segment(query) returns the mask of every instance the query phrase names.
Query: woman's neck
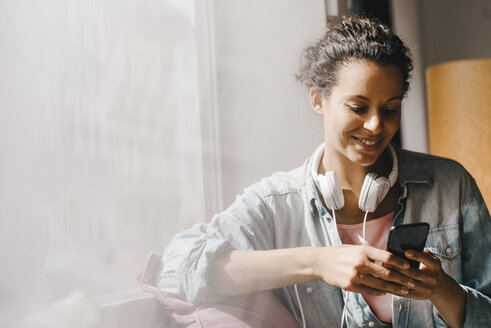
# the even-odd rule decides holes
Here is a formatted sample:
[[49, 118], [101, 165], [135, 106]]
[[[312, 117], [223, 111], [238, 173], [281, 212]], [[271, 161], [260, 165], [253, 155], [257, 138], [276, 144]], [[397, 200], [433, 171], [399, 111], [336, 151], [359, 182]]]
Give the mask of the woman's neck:
[[364, 166], [353, 163], [349, 158], [335, 150], [325, 148], [319, 167], [319, 173], [324, 174], [328, 171], [334, 171], [339, 180], [342, 189], [352, 191], [358, 196], [360, 192], [367, 174], [372, 172], [382, 176], [388, 176], [391, 170], [392, 161], [391, 160], [387, 149], [382, 153], [375, 163], [369, 166]]
[[[392, 159], [389, 150], [385, 150], [374, 164], [369, 166], [363, 166], [355, 164], [342, 154], [324, 149], [325, 150], [319, 166], [319, 173], [323, 174], [327, 171], [335, 171], [341, 186], [343, 193], [345, 204], [343, 208], [336, 210], [337, 222], [343, 224], [355, 224], [363, 222], [364, 213], [358, 208], [358, 202], [362, 186], [367, 173], [373, 172], [380, 176], [388, 176], [392, 167]], [[398, 199], [402, 191], [401, 187], [396, 183], [390, 190], [388, 194], [373, 213], [369, 213], [367, 220], [371, 220], [386, 215], [394, 210]], [[325, 207], [326, 206], [323, 200], [322, 201]]]

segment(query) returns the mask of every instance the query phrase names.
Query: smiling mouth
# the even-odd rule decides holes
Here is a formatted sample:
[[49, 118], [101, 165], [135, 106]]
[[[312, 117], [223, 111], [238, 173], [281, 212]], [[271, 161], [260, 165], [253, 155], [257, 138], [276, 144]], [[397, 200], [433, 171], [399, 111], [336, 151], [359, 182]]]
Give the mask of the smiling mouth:
[[374, 140], [366, 139], [353, 136], [354, 139], [364, 144], [365, 145], [370, 146], [374, 146], [382, 141], [382, 139], [378, 139]]

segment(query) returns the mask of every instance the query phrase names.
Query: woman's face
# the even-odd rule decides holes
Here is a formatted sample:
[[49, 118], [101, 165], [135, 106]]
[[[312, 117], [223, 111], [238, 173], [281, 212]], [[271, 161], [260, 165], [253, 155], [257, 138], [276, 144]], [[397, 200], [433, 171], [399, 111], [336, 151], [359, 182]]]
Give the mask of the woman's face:
[[338, 70], [336, 83], [332, 86], [329, 97], [325, 98], [315, 91], [311, 90], [311, 100], [315, 111], [323, 117], [325, 133], [326, 151], [329, 155], [343, 160], [347, 159], [353, 163], [363, 166], [373, 165], [390, 142], [400, 125], [403, 78], [400, 69], [393, 65], [385, 66], [380, 66], [372, 62], [359, 60], [345, 64]]

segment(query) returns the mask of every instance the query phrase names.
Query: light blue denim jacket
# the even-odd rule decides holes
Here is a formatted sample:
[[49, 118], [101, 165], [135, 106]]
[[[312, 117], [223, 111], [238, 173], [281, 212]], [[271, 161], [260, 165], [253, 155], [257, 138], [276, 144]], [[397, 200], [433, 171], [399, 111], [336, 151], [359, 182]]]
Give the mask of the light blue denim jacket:
[[[191, 302], [216, 302], [224, 299], [210, 290], [208, 282], [209, 263], [219, 254], [235, 249], [250, 250], [265, 250], [306, 246], [330, 246], [339, 244], [334, 221], [319, 200], [311, 173], [311, 158], [307, 158], [303, 166], [289, 172], [278, 172], [246, 189], [228, 209], [216, 215], [210, 223], [197, 225], [176, 235], [164, 252], [157, 285], [165, 291]], [[454, 161], [429, 155], [396, 149], [399, 169], [398, 181], [404, 190], [395, 211], [393, 224], [424, 222], [431, 224], [426, 246], [441, 260], [443, 269], [466, 289], [466, 315], [464, 327], [491, 327], [491, 223], [489, 213], [474, 180], [464, 168]], [[312, 281], [297, 285], [308, 328], [323, 327], [340, 327], [343, 308], [344, 291], [320, 281]], [[393, 296], [393, 327], [446, 327], [445, 322], [438, 316], [434, 307], [430, 302]], [[350, 327], [391, 327], [378, 320], [360, 294], [351, 293], [347, 308]], [[302, 322], [298, 303], [293, 286], [273, 290], [276, 295], [295, 317], [300, 327]], [[324, 232], [328, 237], [327, 245]]]

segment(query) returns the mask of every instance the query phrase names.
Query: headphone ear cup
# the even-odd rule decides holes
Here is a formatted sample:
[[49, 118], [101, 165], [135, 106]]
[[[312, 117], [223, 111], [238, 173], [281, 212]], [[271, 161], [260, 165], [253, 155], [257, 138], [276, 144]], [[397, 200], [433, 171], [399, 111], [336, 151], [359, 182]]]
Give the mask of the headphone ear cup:
[[361, 190], [358, 204], [360, 209], [365, 212], [374, 212], [377, 206], [376, 202], [377, 198], [377, 192], [375, 187], [374, 189], [375, 182], [378, 176], [377, 174], [373, 173], [368, 173], [366, 176]]
[[390, 182], [388, 178], [384, 177], [379, 177], [374, 173], [369, 173], [366, 177], [360, 194], [359, 203], [359, 207], [362, 211], [367, 212], [374, 212], [379, 204], [384, 199], [388, 192], [390, 188]]
[[318, 179], [321, 191], [324, 197], [325, 203], [328, 208], [332, 210], [337, 210], [344, 207], [344, 198], [341, 187], [339, 181], [337, 177], [333, 171], [329, 171], [324, 175], [319, 175]]

